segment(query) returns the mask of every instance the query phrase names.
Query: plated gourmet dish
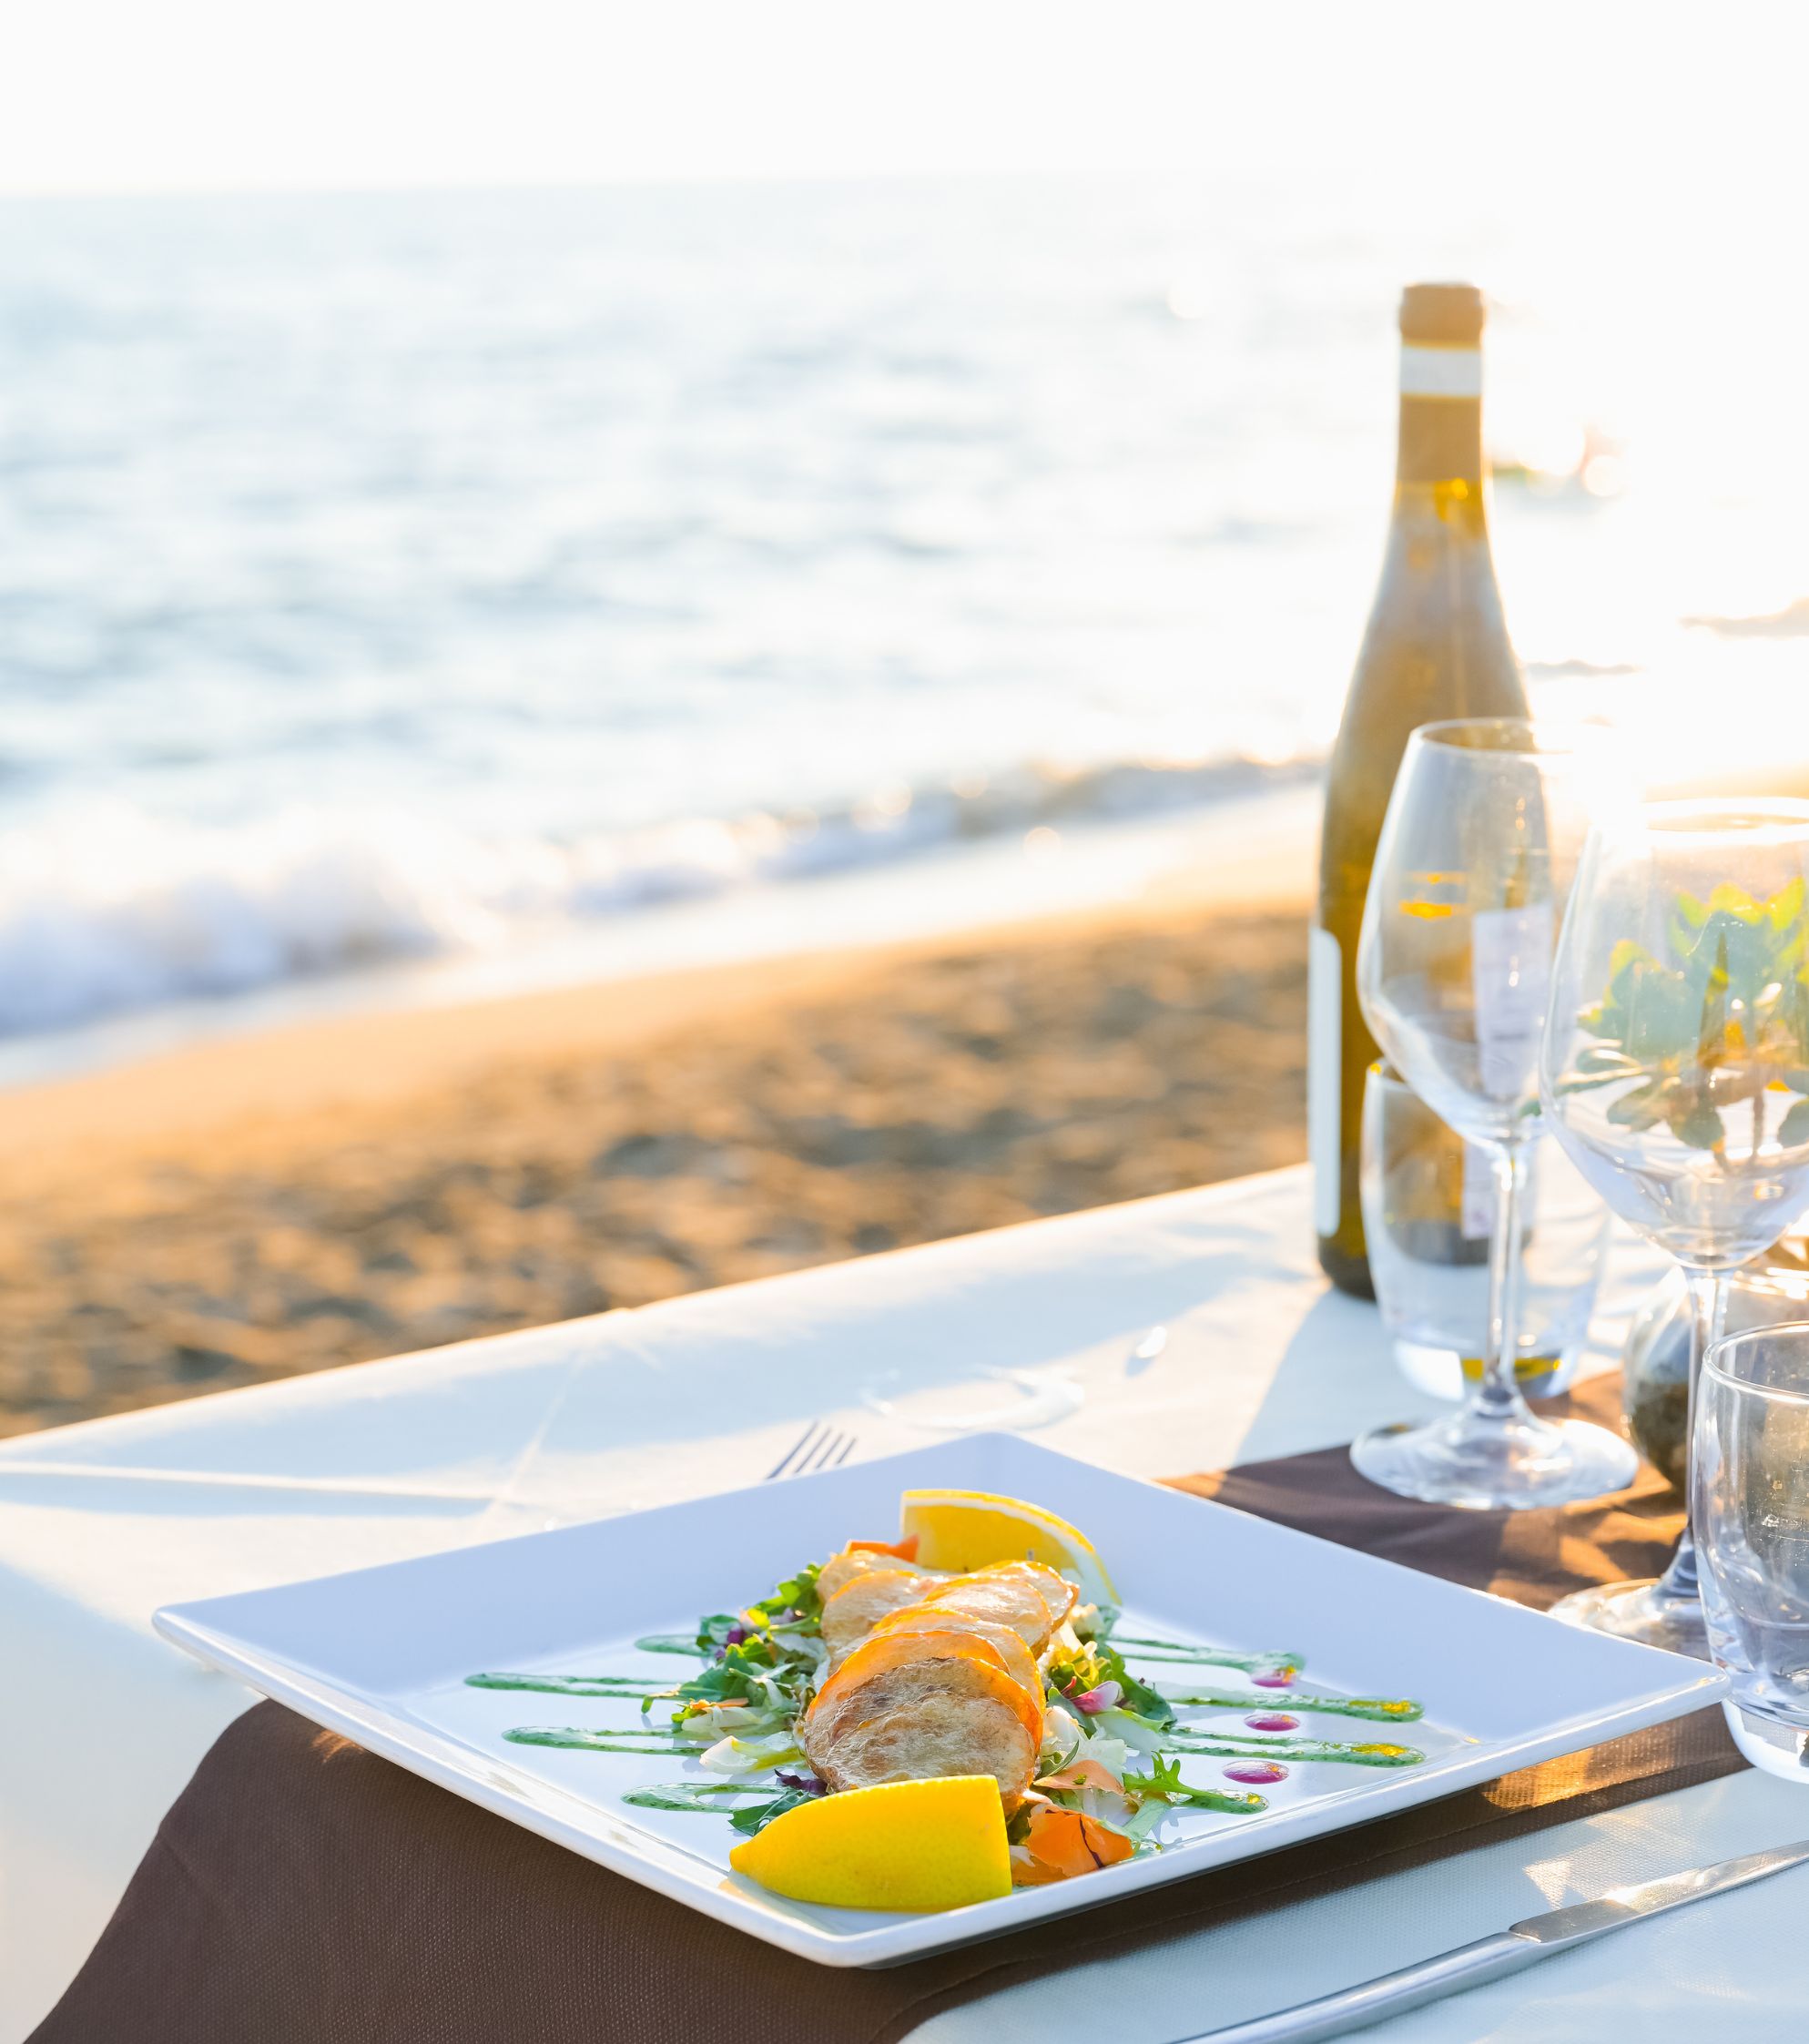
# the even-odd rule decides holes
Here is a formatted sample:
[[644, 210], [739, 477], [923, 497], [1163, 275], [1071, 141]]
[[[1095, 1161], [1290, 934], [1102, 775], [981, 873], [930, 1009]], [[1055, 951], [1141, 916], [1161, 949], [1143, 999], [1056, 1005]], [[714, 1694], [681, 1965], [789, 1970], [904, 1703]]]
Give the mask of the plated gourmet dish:
[[[1401, 1724], [1422, 1715], [1417, 1702], [1319, 1693], [1297, 1682], [1305, 1656], [1124, 1633], [1113, 1580], [1082, 1534], [1050, 1511], [1020, 1500], [952, 1490], [906, 1491], [897, 1539], [854, 1539], [742, 1610], [704, 1616], [695, 1633], [643, 1637], [641, 1651], [695, 1658], [696, 1670], [672, 1683], [633, 1673], [478, 1673], [469, 1684], [635, 1706], [627, 1723], [518, 1725], [504, 1735], [518, 1744], [611, 1753], [670, 1754], [686, 1764], [685, 1777], [629, 1791], [624, 1800], [645, 1808], [717, 1814], [744, 1836], [730, 1856], [737, 1871], [793, 1899], [873, 1909], [939, 1910], [1089, 1874], [1163, 1847], [1182, 1811], [1236, 1821], [1265, 1810], [1270, 1788], [1302, 1765], [1410, 1768], [1425, 1757], [1413, 1747], [1377, 1737], [1326, 1738], [1326, 1719]], [[1184, 1683], [1163, 1671], [1196, 1670]]]

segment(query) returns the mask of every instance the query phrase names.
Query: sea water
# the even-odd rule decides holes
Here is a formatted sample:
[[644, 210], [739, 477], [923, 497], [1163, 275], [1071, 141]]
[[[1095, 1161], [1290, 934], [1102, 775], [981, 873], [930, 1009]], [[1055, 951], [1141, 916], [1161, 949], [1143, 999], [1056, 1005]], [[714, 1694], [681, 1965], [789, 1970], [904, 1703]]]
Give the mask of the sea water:
[[[1489, 351], [1499, 562], [1519, 648], [1568, 709], [1657, 717], [1671, 670], [1795, 701], [1801, 562], [1779, 552], [1800, 456], [1725, 429], [1740, 393], [1692, 384], [1688, 325], [1648, 317], [1641, 351], [1529, 232], [1388, 212], [1359, 189], [1136, 178], [0, 203], [0, 1038], [40, 1043], [97, 1019], [241, 1002], [307, 983], [372, 984], [399, 961], [515, 956], [708, 900], [793, 901], [792, 941], [811, 941], [823, 876], [925, 871], [969, 850], [1045, 859], [1081, 838], [1300, 783], [1328, 745], [1376, 568], [1393, 455], [1393, 298], [1408, 275], [1462, 268], [1497, 291]], [[1746, 321], [1742, 389], [1767, 387], [1753, 339], [1794, 326]]]

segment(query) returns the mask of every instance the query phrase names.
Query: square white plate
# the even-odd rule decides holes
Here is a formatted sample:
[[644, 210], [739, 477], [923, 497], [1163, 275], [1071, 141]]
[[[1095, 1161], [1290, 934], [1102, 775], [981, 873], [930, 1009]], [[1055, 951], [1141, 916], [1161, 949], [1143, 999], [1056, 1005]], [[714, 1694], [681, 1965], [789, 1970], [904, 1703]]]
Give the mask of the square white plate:
[[[1360, 1823], [1703, 1706], [1723, 1694], [1724, 1679], [1699, 1663], [1572, 1628], [1507, 1603], [1161, 1487], [1111, 1473], [1006, 1434], [985, 1434], [805, 1478], [299, 1584], [165, 1608], [154, 1621], [165, 1637], [360, 1744], [619, 1873], [785, 1949], [831, 1966], [887, 1964], [1008, 1930]], [[927, 1484], [981, 1489], [1034, 1500], [1087, 1530], [1127, 1603], [1122, 1631], [1306, 1655], [1302, 1688], [1421, 1701], [1426, 1717], [1399, 1730], [1335, 1717], [1318, 1720], [1327, 1739], [1393, 1738], [1425, 1751], [1424, 1764], [1394, 1770], [1317, 1763], [1294, 1765], [1260, 1815], [1187, 1815], [1164, 1828], [1168, 1849], [1093, 1875], [940, 1915], [884, 1914], [800, 1905], [767, 1893], [728, 1868], [734, 1836], [724, 1817], [626, 1806], [625, 1790], [696, 1771], [686, 1761], [517, 1745], [502, 1734], [523, 1724], [602, 1725], [635, 1719], [632, 1703], [467, 1688], [462, 1678], [478, 1671], [642, 1671], [683, 1680], [686, 1663], [636, 1652], [636, 1635], [693, 1629], [699, 1614], [750, 1602], [799, 1566], [859, 1537], [889, 1537], [902, 1489]], [[1245, 1677], [1203, 1668], [1197, 1686], [1242, 1693]], [[1219, 1761], [1187, 1758], [1187, 1779], [1216, 1785]], [[1250, 1688], [1251, 1707], [1286, 1708], [1286, 1692]], [[1143, 1669], [1172, 1686], [1196, 1683], [1187, 1668]]]

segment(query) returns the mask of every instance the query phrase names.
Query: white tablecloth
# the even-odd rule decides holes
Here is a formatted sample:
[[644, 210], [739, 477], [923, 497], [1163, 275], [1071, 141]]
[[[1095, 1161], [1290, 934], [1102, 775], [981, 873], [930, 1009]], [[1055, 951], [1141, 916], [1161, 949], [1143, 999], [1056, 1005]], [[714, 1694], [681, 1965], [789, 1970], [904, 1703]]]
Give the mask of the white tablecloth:
[[[1312, 1259], [1305, 1174], [1293, 1171], [38, 1435], [0, 1448], [0, 2039], [21, 2039], [59, 1993], [100, 1930], [161, 1815], [216, 1734], [251, 1698], [154, 1638], [147, 1622], [160, 1603], [272, 1583], [724, 1488], [758, 1478], [816, 1417], [854, 1431], [862, 1455], [922, 1443], [950, 1416], [1033, 1424], [1050, 1444], [1139, 1475], [1155, 1476], [1331, 1444], [1379, 1419], [1430, 1410], [1396, 1375], [1373, 1311], [1327, 1291]], [[934, 2019], [924, 2044], [1001, 2044], [1065, 2033], [1084, 2009], [1122, 2044], [1153, 2044], [1357, 1979], [1610, 1885], [1809, 1833], [1809, 1798], [1751, 1772], [1052, 1979]], [[1809, 1954], [1798, 1929], [1809, 1876], [1794, 1875], [1692, 1908], [1376, 2030], [1378, 2039], [1599, 2039], [1612, 2028], [1652, 2044], [1739, 2034], [1743, 2044], [1796, 2035], [1809, 1991]], [[1623, 1245], [1607, 1289], [1590, 1365], [1611, 1362], [1628, 1306], [1656, 1273], [1650, 1256]]]

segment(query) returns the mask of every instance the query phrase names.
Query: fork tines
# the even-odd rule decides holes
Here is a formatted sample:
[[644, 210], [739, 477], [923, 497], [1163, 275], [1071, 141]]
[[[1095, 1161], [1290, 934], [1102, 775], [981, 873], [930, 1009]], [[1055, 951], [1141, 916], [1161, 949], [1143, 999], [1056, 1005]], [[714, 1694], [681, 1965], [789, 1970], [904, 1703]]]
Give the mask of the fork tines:
[[826, 1421], [813, 1420], [799, 1438], [762, 1480], [767, 1481], [836, 1467], [845, 1460], [856, 1444], [856, 1436], [835, 1429]]

